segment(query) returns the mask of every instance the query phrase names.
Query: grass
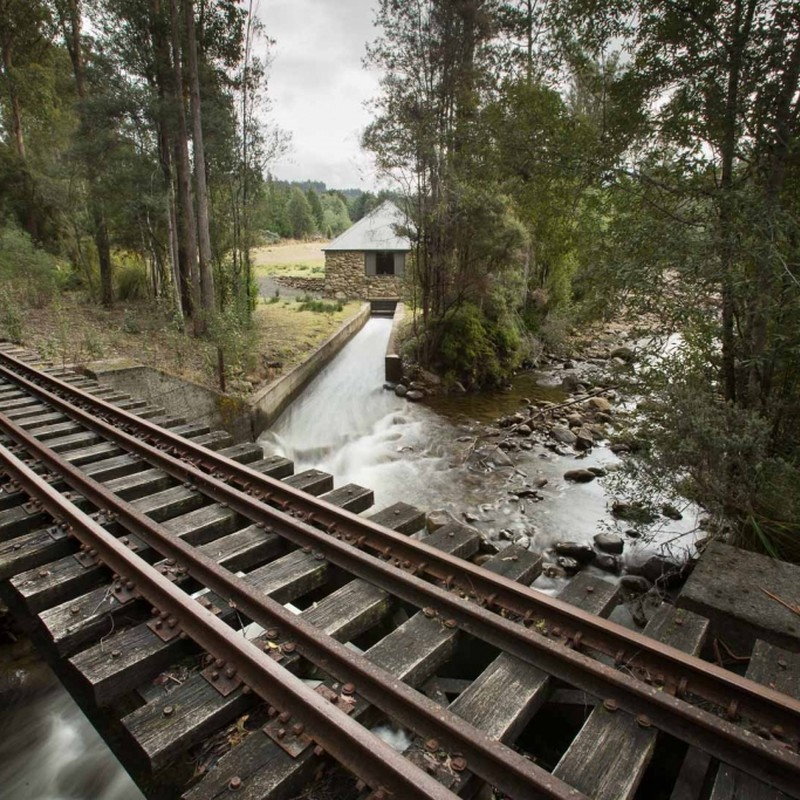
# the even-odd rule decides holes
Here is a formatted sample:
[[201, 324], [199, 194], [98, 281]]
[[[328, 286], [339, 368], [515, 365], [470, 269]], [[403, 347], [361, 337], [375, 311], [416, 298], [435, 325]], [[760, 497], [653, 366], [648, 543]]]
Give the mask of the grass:
[[286, 277], [324, 277], [324, 254], [322, 250], [324, 243], [320, 242], [287, 242], [279, 244], [256, 248], [252, 254], [253, 264], [256, 275], [278, 275]]
[[329, 313], [320, 313], [310, 310], [299, 310], [299, 303], [261, 304], [256, 311], [256, 319], [259, 330], [260, 351], [274, 356], [274, 361], [281, 363], [284, 372], [304, 359], [308, 352], [334, 333], [345, 320], [353, 316], [362, 305], [357, 301], [345, 304], [338, 310], [334, 310]]
[[[42, 356], [56, 363], [85, 363], [109, 359], [123, 359], [156, 368], [216, 389], [216, 350], [214, 344], [179, 331], [168, 313], [150, 300], [119, 303], [109, 310], [90, 303], [78, 292], [66, 292], [54, 303], [43, 308], [24, 310], [23, 344], [39, 351]], [[299, 304], [261, 302], [254, 313], [259, 365], [245, 378], [256, 387], [271, 380], [301, 361], [359, 309], [360, 303], [348, 303], [339, 310], [323, 313], [312, 310], [299, 310]]]

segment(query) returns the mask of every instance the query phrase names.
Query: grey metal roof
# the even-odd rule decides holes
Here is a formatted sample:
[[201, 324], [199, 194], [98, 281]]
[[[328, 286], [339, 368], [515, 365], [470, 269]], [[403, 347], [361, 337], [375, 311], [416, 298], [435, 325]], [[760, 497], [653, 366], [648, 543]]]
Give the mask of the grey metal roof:
[[406, 224], [406, 220], [403, 214], [395, 204], [387, 200], [352, 226], [322, 249], [326, 251], [408, 251], [412, 248], [408, 237], [397, 235], [396, 230], [397, 226]]

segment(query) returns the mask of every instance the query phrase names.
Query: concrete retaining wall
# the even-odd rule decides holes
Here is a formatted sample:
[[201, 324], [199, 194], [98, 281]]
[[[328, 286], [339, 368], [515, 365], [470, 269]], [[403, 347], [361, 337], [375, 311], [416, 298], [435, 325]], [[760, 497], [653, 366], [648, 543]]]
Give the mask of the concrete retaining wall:
[[403, 367], [400, 355], [399, 356], [398, 337], [399, 327], [403, 320], [405, 315], [405, 305], [401, 302], [396, 305], [394, 313], [392, 328], [388, 342], [385, 357], [385, 377], [388, 382], [395, 383], [399, 383], [403, 377]]
[[253, 440], [250, 409], [246, 400], [221, 394], [209, 388], [187, 381], [154, 368], [122, 360], [106, 362], [99, 362], [88, 365], [84, 371], [91, 376], [114, 388], [155, 405], [163, 407], [169, 415], [206, 423], [213, 429], [223, 429], [229, 432], [236, 443]]
[[253, 433], [257, 436], [270, 426], [311, 380], [342, 348], [364, 325], [370, 317], [370, 304], [363, 304], [357, 315], [339, 329], [314, 350], [306, 360], [259, 391], [249, 399], [251, 408]]
[[271, 424], [313, 378], [365, 324], [370, 315], [370, 304], [363, 304], [357, 314], [346, 322], [320, 345], [301, 363], [260, 390], [249, 398], [232, 397], [153, 368], [125, 360], [97, 362], [86, 367], [83, 371], [107, 385], [165, 409], [168, 415], [206, 423], [213, 429], [223, 429], [229, 432], [236, 442], [252, 441]]

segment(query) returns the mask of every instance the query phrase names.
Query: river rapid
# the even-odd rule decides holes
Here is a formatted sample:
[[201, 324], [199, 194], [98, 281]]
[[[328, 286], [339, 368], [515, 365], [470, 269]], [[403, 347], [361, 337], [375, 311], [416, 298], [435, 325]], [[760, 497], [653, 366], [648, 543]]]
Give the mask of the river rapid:
[[[561, 401], [565, 396], [550, 375], [529, 374], [517, 377], [507, 393], [432, 397], [421, 403], [411, 403], [384, 389], [383, 358], [392, 323], [388, 319], [372, 318], [259, 440], [268, 454], [280, 454], [294, 460], [296, 472], [314, 467], [334, 474], [336, 486], [351, 482], [373, 489], [376, 510], [401, 500], [425, 510], [444, 509], [475, 526], [488, 539], [500, 547], [527, 536], [531, 548], [552, 559], [555, 542], [569, 541], [592, 545], [594, 535], [604, 531], [622, 534], [631, 527], [617, 521], [608, 513], [612, 498], [605, 480], [576, 484], [564, 480], [563, 475], [568, 469], [598, 467], [613, 473], [621, 460], [602, 441], [587, 454], [558, 454], [539, 444], [510, 454], [513, 465], [493, 464], [491, 457], [475, 460], [475, 447], [494, 448], [486, 438], [487, 424], [536, 400]], [[643, 539], [627, 538], [623, 560], [632, 565], [658, 552], [680, 560], [692, 548], [696, 514], [688, 508], [682, 520], [660, 519]], [[556, 577], [541, 576], [533, 586], [549, 592], [559, 589], [567, 579], [554, 570]], [[539, 499], [518, 498], [513, 492], [536, 485]]]

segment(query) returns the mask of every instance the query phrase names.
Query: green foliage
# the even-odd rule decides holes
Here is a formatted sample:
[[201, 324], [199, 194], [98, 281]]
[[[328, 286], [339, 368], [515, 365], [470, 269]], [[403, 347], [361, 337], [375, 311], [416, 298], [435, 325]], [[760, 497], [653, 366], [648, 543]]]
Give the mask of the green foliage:
[[642, 375], [640, 388], [648, 391], [651, 400], [635, 436], [649, 445], [639, 450], [637, 459], [627, 461], [629, 481], [645, 490], [648, 497], [683, 495], [700, 502], [719, 523], [730, 526], [732, 543], [772, 554], [794, 561], [800, 560], [800, 540], [797, 536], [797, 521], [800, 517], [800, 473], [796, 451], [777, 452], [771, 440], [772, 434], [770, 422], [757, 412], [726, 401], [708, 384], [709, 364], [694, 358], [690, 348], [683, 348]]
[[[258, 355], [258, 334], [250, 316], [234, 308], [229, 308], [214, 315], [209, 326], [209, 337], [222, 352], [226, 382], [241, 380], [257, 367]], [[212, 357], [206, 366], [210, 374], [218, 375], [219, 364], [216, 357]]]
[[317, 193], [313, 188], [308, 188], [305, 193], [309, 203], [315, 223], [316, 229], [321, 229], [323, 222], [323, 210], [319, 195]]
[[328, 193], [321, 197], [323, 213], [322, 223], [321, 228], [332, 237], [338, 236], [350, 227], [351, 223], [346, 202], [339, 195]]
[[116, 283], [115, 296], [123, 302], [142, 300], [149, 296], [148, 274], [145, 265], [136, 255], [120, 254], [117, 259], [119, 263], [116, 265], [115, 276]]
[[289, 226], [292, 236], [297, 239], [301, 239], [306, 238], [312, 234], [314, 230], [315, 224], [311, 206], [304, 193], [296, 186], [292, 191], [288, 202], [286, 212]]
[[489, 387], [501, 385], [518, 365], [521, 354], [522, 341], [518, 327], [505, 312], [495, 319], [490, 318], [476, 305], [467, 303], [441, 321], [431, 333], [438, 338], [436, 367], [450, 382], [458, 380], [467, 387]]
[[5, 224], [0, 229], [0, 286], [3, 290], [7, 303], [19, 306], [28, 306], [40, 307], [48, 303], [53, 297], [57, 287], [58, 277], [58, 268], [53, 256], [33, 244], [29, 235], [12, 224]]
[[0, 336], [14, 343], [22, 343], [24, 336], [24, 326], [23, 317], [14, 299], [6, 288], [0, 291]]
[[297, 298], [298, 305], [296, 311], [311, 311], [317, 313], [327, 313], [332, 314], [343, 310], [344, 306], [341, 301], [333, 301], [329, 302], [312, 298], [307, 296], [302, 298]]
[[134, 335], [139, 335], [142, 331], [142, 329], [136, 314], [129, 309], [126, 309], [124, 313], [121, 325], [121, 329], [126, 333]]

